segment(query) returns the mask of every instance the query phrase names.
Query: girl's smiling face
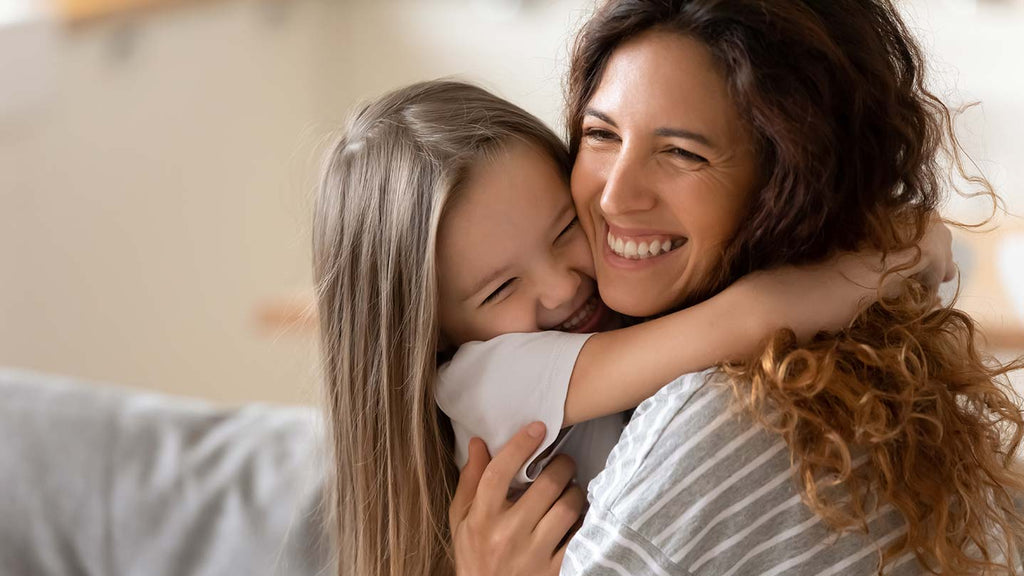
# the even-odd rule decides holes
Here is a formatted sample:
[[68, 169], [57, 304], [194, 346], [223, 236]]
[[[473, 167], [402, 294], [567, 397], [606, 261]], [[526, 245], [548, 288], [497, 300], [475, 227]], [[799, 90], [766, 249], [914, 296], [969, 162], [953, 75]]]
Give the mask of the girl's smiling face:
[[715, 67], [711, 54], [702, 43], [676, 33], [653, 31], [623, 43], [612, 54], [583, 116], [582, 137], [572, 175], [572, 191], [582, 225], [596, 257], [596, 274], [602, 299], [614, 310], [632, 316], [651, 316], [674, 309], [707, 283], [722, 262], [722, 252], [741, 223], [752, 194], [758, 184], [758, 169], [752, 136], [732, 102], [725, 80]]
[[447, 207], [439, 229], [437, 247], [439, 286], [439, 318], [444, 344], [457, 346], [469, 341], [490, 339], [500, 334], [549, 330], [595, 332], [606, 321], [609, 312], [599, 300], [594, 279], [594, 262], [578, 220], [568, 188], [554, 160], [531, 145], [517, 140], [473, 168], [463, 186]]

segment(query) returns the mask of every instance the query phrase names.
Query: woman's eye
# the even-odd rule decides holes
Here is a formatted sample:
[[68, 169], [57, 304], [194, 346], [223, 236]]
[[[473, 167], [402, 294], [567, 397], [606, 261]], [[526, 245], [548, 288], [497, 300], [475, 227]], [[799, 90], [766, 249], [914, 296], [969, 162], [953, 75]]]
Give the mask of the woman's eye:
[[579, 221], [578, 216], [573, 218], [570, 222], [559, 234], [556, 239], [560, 239], [577, 226]]
[[672, 154], [686, 160], [694, 162], [704, 163], [708, 163], [707, 159], [699, 155], [678, 147], [673, 147], [668, 151]]
[[501, 285], [498, 288], [485, 298], [482, 304], [487, 304], [495, 301], [508, 291], [508, 290], [516, 279], [513, 278], [506, 281]]
[[613, 140], [616, 138], [615, 134], [607, 130], [596, 128], [589, 128], [584, 131], [584, 134], [588, 139], [596, 141], [606, 141]]

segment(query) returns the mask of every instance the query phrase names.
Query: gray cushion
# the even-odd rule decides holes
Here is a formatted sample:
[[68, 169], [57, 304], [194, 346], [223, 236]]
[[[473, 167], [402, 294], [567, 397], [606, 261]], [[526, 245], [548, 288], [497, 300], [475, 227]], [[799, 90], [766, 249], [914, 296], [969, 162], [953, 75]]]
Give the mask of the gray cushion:
[[244, 575], [310, 575], [331, 573], [320, 509], [323, 452], [318, 418], [314, 409], [253, 405], [235, 409], [218, 408], [203, 402], [97, 386], [30, 372], [0, 369], [0, 574], [163, 576]]

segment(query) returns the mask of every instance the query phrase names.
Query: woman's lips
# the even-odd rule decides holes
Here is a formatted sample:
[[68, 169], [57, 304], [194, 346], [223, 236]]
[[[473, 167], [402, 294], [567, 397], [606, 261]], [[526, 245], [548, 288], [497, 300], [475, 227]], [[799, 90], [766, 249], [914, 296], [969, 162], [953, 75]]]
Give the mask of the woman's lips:
[[604, 247], [602, 251], [606, 262], [615, 267], [629, 269], [643, 268], [662, 261], [667, 257], [675, 253], [689, 241], [687, 237], [663, 233], [649, 232], [638, 233], [615, 227], [605, 222], [605, 231], [603, 241]]

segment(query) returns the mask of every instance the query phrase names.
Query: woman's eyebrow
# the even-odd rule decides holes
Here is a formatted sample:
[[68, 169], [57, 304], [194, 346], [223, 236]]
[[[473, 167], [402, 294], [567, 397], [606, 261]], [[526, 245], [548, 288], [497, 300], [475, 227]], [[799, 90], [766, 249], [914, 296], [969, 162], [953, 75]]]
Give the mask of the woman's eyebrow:
[[584, 116], [593, 116], [614, 127], [618, 128], [617, 124], [611, 117], [604, 113], [596, 109], [588, 107], [584, 112]]
[[665, 137], [673, 137], [687, 139], [701, 144], [709, 148], [715, 148], [715, 146], [709, 138], [702, 134], [688, 130], [675, 128], [660, 128], [655, 131], [655, 135]]
[[[655, 135], [663, 137], [672, 137], [686, 139], [699, 143], [710, 148], [716, 147], [710, 138], [700, 133], [688, 130], [677, 128], [662, 127], [655, 131]], [[618, 129], [617, 123], [609, 116], [605, 113], [596, 109], [588, 107], [584, 112], [584, 116], [592, 116]]]

